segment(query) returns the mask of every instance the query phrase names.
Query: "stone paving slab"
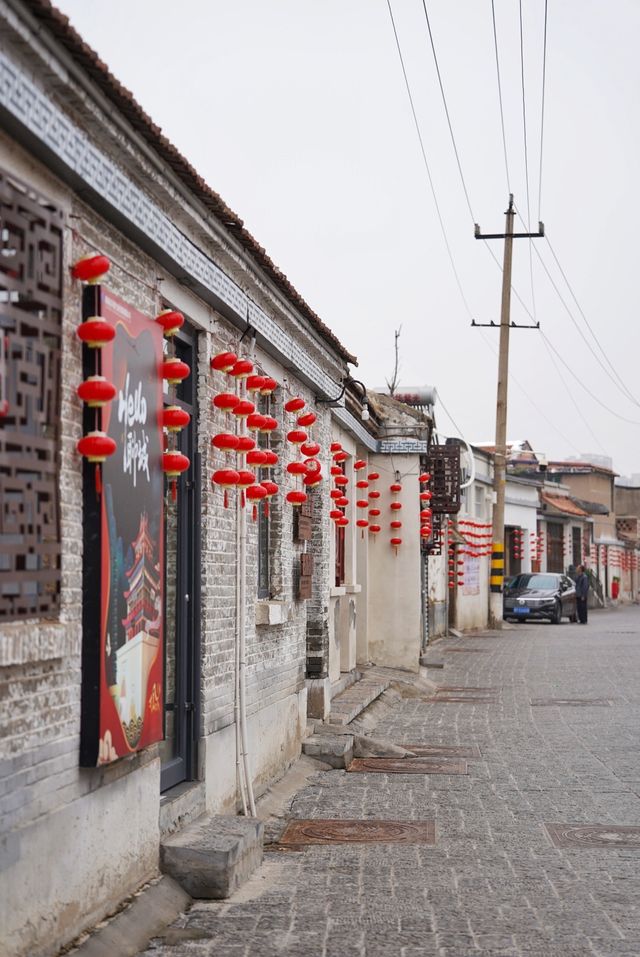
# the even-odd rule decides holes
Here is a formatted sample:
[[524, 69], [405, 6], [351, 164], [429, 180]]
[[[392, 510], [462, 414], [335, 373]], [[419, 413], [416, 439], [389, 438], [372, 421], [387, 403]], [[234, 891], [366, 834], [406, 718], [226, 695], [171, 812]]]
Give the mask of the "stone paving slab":
[[[544, 824], [619, 827], [640, 827], [640, 607], [627, 608], [591, 613], [587, 627], [528, 625], [473, 639], [486, 654], [447, 654], [447, 684], [502, 688], [498, 702], [487, 707], [451, 703], [446, 708], [418, 697], [396, 697], [371, 733], [389, 741], [478, 748], [466, 776], [350, 774], [338, 769], [315, 774], [293, 799], [288, 817], [295, 820], [435, 821], [436, 843], [430, 847], [402, 845], [329, 845], [269, 854], [247, 884], [228, 901], [199, 903], [145, 950], [145, 957], [487, 957], [638, 957], [640, 950], [640, 851], [635, 847], [555, 847]], [[615, 708], [531, 708], [530, 698], [606, 698], [616, 701]]]

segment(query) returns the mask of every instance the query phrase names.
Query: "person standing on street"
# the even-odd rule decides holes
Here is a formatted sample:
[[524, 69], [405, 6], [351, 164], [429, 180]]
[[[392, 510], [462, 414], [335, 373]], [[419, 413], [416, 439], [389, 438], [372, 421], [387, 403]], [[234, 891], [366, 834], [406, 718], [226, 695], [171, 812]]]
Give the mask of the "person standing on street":
[[588, 615], [587, 604], [587, 599], [589, 587], [589, 579], [586, 573], [584, 565], [579, 565], [577, 569], [577, 577], [575, 583], [577, 613], [578, 623], [582, 624], [586, 624]]

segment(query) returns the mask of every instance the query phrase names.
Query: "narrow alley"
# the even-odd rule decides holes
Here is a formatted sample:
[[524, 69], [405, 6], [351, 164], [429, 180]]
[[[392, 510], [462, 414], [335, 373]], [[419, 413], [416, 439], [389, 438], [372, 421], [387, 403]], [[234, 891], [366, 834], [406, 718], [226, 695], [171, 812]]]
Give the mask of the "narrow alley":
[[[284, 820], [267, 822], [268, 841], [263, 864], [241, 891], [225, 902], [198, 902], [144, 952], [145, 957], [304, 955], [308, 957], [397, 957], [482, 955], [550, 957], [636, 955], [640, 952], [640, 744], [638, 737], [640, 658], [637, 606], [592, 614], [589, 626], [513, 625], [503, 631], [435, 642], [428, 651], [428, 675], [442, 690], [433, 693], [397, 684], [368, 710], [377, 717], [368, 734], [402, 745], [436, 746], [433, 773], [363, 773], [321, 770], [295, 796]], [[424, 826], [415, 832], [394, 827], [373, 836], [375, 843], [327, 844], [288, 846], [282, 842], [286, 822], [306, 820], [417, 822]], [[403, 843], [385, 843], [391, 835]]]

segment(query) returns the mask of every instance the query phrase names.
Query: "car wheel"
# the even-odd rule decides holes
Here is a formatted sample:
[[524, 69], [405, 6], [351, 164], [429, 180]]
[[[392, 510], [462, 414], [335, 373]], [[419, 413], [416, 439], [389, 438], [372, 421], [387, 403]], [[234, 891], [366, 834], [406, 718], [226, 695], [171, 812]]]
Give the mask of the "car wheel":
[[562, 607], [559, 601], [557, 599], [554, 606], [554, 611], [553, 615], [550, 620], [551, 623], [556, 625], [561, 624], [562, 618]]

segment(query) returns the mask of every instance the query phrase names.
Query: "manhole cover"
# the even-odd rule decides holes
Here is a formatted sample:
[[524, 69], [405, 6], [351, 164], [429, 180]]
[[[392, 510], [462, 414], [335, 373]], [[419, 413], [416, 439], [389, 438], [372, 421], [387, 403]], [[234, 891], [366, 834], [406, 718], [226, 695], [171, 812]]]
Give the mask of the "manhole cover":
[[355, 820], [342, 820], [327, 819], [323, 820], [297, 820], [289, 822], [280, 840], [280, 845], [316, 845], [354, 843], [381, 844], [389, 843], [400, 844], [435, 844], [435, 824], [434, 820], [422, 821]]
[[600, 825], [589, 825], [545, 824], [546, 829], [554, 845], [561, 848], [575, 848], [635, 847], [640, 849], [640, 826]]
[[471, 695], [436, 694], [435, 696], [423, 699], [429, 703], [483, 703], [494, 704], [498, 702], [496, 696], [478, 695], [475, 696]]
[[599, 698], [589, 699], [550, 698], [539, 698], [537, 699], [530, 699], [530, 705], [533, 707], [556, 706], [562, 706], [585, 707], [591, 706], [602, 707], [610, 707], [611, 703], [608, 699]]
[[448, 758], [446, 757], [461, 758], [480, 758], [480, 752], [478, 746], [459, 746], [437, 745], [410, 744], [401, 744], [404, 748], [415, 753], [418, 756]]
[[469, 652], [484, 653], [488, 653], [488, 649], [482, 649], [470, 647], [469, 648], [457, 647], [452, 648], [447, 648], [443, 649], [444, 652], [449, 653], [454, 653], [458, 652], [463, 653]]
[[353, 772], [393, 773], [414, 774], [449, 774], [462, 775], [467, 774], [467, 766], [464, 760], [442, 760], [418, 757], [416, 758], [356, 758], [352, 761], [347, 770]]

